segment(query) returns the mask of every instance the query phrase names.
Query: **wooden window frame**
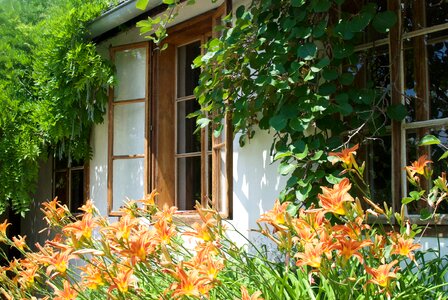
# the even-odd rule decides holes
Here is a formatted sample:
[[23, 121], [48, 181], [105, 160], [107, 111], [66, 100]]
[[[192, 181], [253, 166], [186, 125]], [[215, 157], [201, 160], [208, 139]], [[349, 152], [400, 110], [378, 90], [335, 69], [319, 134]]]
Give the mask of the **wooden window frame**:
[[[448, 29], [448, 23], [439, 24], [432, 26], [405, 32], [403, 29], [403, 9], [400, 0], [388, 0], [388, 9], [395, 12], [397, 16], [397, 23], [390, 31], [388, 37], [359, 45], [355, 47], [355, 51], [364, 51], [378, 47], [387, 45], [389, 47], [390, 71], [391, 97], [391, 104], [400, 104], [405, 105], [405, 88], [404, 41], [412, 38], [423, 37], [428, 34], [433, 33], [440, 32]], [[408, 193], [406, 167], [410, 163], [407, 161], [406, 138], [407, 131], [411, 129], [421, 129], [427, 127], [448, 126], [448, 117], [439, 119], [430, 119], [422, 121], [405, 122], [405, 120], [399, 121], [392, 120], [390, 128], [392, 143], [391, 156], [392, 172], [391, 176], [392, 184], [392, 207], [394, 211], [400, 212], [402, 197]], [[406, 211], [406, 216], [410, 219], [412, 223], [438, 225], [448, 225], [448, 214], [444, 214], [437, 220], [421, 221], [418, 215], [410, 214]], [[429, 101], [428, 95], [425, 95], [425, 102]], [[424, 69], [428, 69], [427, 63], [424, 63]]]
[[[164, 173], [162, 164], [168, 160], [175, 164], [178, 157], [185, 156], [177, 153], [177, 124], [169, 130], [174, 131], [173, 142], [158, 140], [162, 133], [160, 128], [168, 126], [166, 121], [158, 113], [171, 104], [175, 112], [178, 101], [194, 99], [195, 96], [177, 97], [177, 76], [168, 80], [170, 74], [177, 74], [177, 48], [198, 41], [203, 45], [208, 37], [216, 37], [217, 33], [212, 30], [224, 14], [225, 6], [223, 5], [218, 8], [179, 24], [168, 29], [168, 37], [165, 41], [168, 45], [167, 49], [162, 52], [157, 51], [154, 73], [156, 74], [152, 89], [155, 94], [153, 105], [154, 116], [151, 125], [155, 129], [152, 133], [154, 152], [154, 163], [152, 187], [158, 189], [162, 186], [157, 202], [159, 206], [166, 204], [175, 206], [177, 194], [177, 175], [172, 178]], [[212, 134], [211, 149], [207, 149], [208, 145], [206, 129], [201, 129], [201, 206], [210, 206], [218, 210], [223, 218], [231, 218], [233, 192], [232, 188], [233, 172], [233, 131], [229, 132], [231, 120], [227, 115], [224, 137], [216, 137]], [[194, 210], [179, 211], [177, 215], [185, 221], [195, 221], [199, 218]], [[211, 191], [207, 191], [207, 177], [208, 168], [207, 163], [209, 154], [211, 156], [212, 172], [211, 176], [212, 184]], [[171, 81], [173, 92], [163, 89]], [[167, 191], [170, 185], [174, 185], [174, 192]], [[225, 181], [225, 196], [222, 195], [223, 191], [222, 182]], [[171, 154], [171, 158], [164, 154], [166, 148]], [[223, 173], [221, 160], [225, 162], [225, 169]], [[173, 170], [167, 173], [177, 173], [177, 166]], [[162, 147], [161, 143], [168, 145]], [[159, 164], [158, 160], [163, 160]]]
[[[108, 213], [109, 216], [121, 216], [123, 213], [118, 210], [113, 210], [114, 206], [113, 191], [113, 164], [114, 160], [125, 159], [136, 159], [143, 158], [144, 173], [143, 174], [143, 195], [148, 194], [150, 162], [149, 155], [149, 140], [150, 136], [149, 131], [150, 118], [149, 105], [149, 88], [151, 63], [150, 58], [150, 42], [139, 42], [130, 44], [122, 45], [110, 48], [110, 58], [113, 63], [115, 61], [115, 57], [117, 52], [142, 48], [146, 49], [146, 68], [145, 97], [137, 99], [122, 99], [114, 102], [114, 88], [109, 89], [108, 122], [108, 168], [107, 191]], [[133, 104], [135, 103], [144, 103], [145, 116], [144, 117], [144, 153], [135, 155], [114, 155], [114, 110], [115, 106]]]
[[83, 170], [83, 199], [82, 203], [84, 204], [89, 197], [90, 196], [89, 163], [85, 163], [81, 166], [78, 165], [73, 167], [72, 166], [68, 166], [60, 169], [56, 168], [56, 164], [57, 158], [53, 158], [52, 163], [52, 197], [54, 198], [58, 196], [56, 193], [56, 173], [66, 173], [67, 182], [66, 193], [67, 195], [66, 204], [71, 213], [79, 213], [76, 208], [72, 208], [71, 205], [72, 198], [71, 194], [72, 182], [72, 171], [76, 171]]

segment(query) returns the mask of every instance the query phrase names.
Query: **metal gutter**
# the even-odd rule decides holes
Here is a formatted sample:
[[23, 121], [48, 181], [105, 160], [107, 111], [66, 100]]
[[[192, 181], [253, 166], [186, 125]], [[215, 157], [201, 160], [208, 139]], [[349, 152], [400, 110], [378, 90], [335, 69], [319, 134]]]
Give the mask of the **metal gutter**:
[[162, 4], [162, 0], [150, 1], [147, 7], [144, 11], [136, 8], [136, 4], [137, 0], [126, 0], [115, 7], [107, 11], [103, 14], [94, 20], [92, 22], [89, 26], [90, 38], [94, 39], [107, 32], [115, 28], [120, 25], [125, 23], [150, 10]]

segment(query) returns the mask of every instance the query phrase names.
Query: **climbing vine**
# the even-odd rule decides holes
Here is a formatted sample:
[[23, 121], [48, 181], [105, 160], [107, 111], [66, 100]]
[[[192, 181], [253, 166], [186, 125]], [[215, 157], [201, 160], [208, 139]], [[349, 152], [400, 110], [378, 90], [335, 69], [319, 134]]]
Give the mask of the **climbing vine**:
[[87, 23], [108, 7], [110, 1], [98, 0], [86, 2], [79, 0], [57, 0], [42, 1], [36, 0], [24, 1], [0, 0], [0, 20], [2, 24], [0, 32], [0, 213], [5, 211], [11, 204], [14, 211], [24, 213], [29, 207], [38, 177], [39, 162], [57, 156], [72, 159], [90, 158], [89, 137], [92, 124], [100, 122], [105, 111], [107, 86], [113, 83], [112, 66], [97, 54], [95, 46], [88, 38]]
[[355, 78], [359, 68], [369, 59], [366, 53], [355, 51], [356, 45], [362, 43], [367, 31], [385, 35], [396, 22], [395, 14], [379, 7], [375, 2], [368, 3], [358, 10], [349, 12], [346, 8], [353, 9], [353, 5], [345, 5], [344, 0], [298, 0], [288, 1], [276, 0], [264, 1], [254, 0], [248, 8], [242, 6], [237, 9], [233, 25], [223, 30], [221, 37], [209, 41], [206, 47], [206, 54], [195, 59], [195, 66], [202, 69], [200, 83], [195, 92], [203, 110], [198, 114], [198, 124], [204, 126], [210, 122], [220, 125], [215, 133], [219, 135], [226, 112], [231, 114], [235, 132], [239, 137], [239, 141], [242, 146], [257, 133], [257, 129], [270, 130], [273, 139], [271, 152], [275, 161], [279, 161], [279, 173], [290, 177], [280, 198], [300, 204], [305, 199], [310, 204], [320, 190], [318, 186], [327, 182], [333, 184], [340, 180], [327, 160], [328, 153], [362, 140], [364, 136], [383, 133], [390, 119], [401, 120], [407, 113], [402, 105], [392, 105], [388, 102], [387, 89], [367, 84], [361, 87], [355, 84]]

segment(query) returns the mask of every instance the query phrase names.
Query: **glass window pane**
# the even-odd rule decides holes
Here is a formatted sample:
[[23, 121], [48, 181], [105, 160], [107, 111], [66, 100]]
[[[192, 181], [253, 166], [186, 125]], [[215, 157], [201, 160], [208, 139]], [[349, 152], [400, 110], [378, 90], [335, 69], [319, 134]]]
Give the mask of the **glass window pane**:
[[127, 199], [134, 200], [144, 199], [144, 158], [137, 158], [135, 159], [121, 159], [113, 161], [113, 200], [112, 211], [118, 211], [120, 207], [122, 207]]
[[116, 52], [115, 56], [116, 74], [118, 83], [114, 90], [114, 100], [127, 100], [145, 98], [146, 92], [146, 48], [135, 48], [137, 49], [132, 49]]
[[444, 0], [407, 0], [404, 4], [404, 26], [406, 31], [411, 31], [433, 26], [448, 22], [448, 1]]
[[[448, 131], [446, 127], [430, 128], [422, 128], [410, 130], [407, 130], [406, 141], [406, 153], [407, 157], [406, 161], [406, 165], [411, 165], [411, 163], [415, 161], [422, 155], [427, 154], [429, 160], [434, 161], [430, 166], [433, 171], [433, 178], [435, 179], [448, 169], [448, 164], [446, 159], [439, 161], [439, 159], [446, 150], [440, 145], [434, 145], [422, 147], [417, 145], [425, 135], [430, 134], [436, 136], [440, 140], [443, 145], [448, 146]], [[423, 202], [412, 202], [408, 207], [408, 211], [413, 214], [418, 213], [422, 208], [427, 207], [427, 204]], [[440, 213], [448, 213], [448, 206], [445, 200], [437, 211]], [[422, 187], [426, 190], [431, 187], [432, 182], [421, 182]], [[408, 192], [416, 189], [408, 183]]]
[[76, 212], [84, 203], [84, 172], [83, 168], [78, 170], [72, 170], [71, 173], [71, 192], [70, 205], [70, 209], [72, 212]]
[[61, 204], [68, 204], [68, 196], [67, 192], [68, 188], [68, 173], [67, 171], [63, 171], [61, 172], [55, 172], [55, 181], [54, 185], [55, 189], [54, 196], [59, 198], [58, 199]]
[[192, 69], [193, 60], [201, 54], [200, 41], [199, 41], [177, 48], [177, 62], [178, 66], [177, 77], [177, 97], [182, 97], [186, 96], [193, 95], [193, 91], [199, 81], [200, 69]]
[[177, 158], [177, 205], [180, 210], [193, 210], [195, 205], [196, 201], [201, 202], [201, 159], [199, 155], [195, 157]]
[[195, 132], [196, 128], [196, 118], [187, 118], [187, 115], [200, 109], [200, 105], [198, 104], [196, 100], [190, 100], [186, 101], [182, 101], [177, 103], [177, 154], [185, 153], [200, 152], [201, 150], [201, 131], [199, 130]]
[[121, 105], [116, 105], [114, 108], [114, 133], [113, 149], [114, 155], [126, 155], [143, 154], [144, 150], [145, 132], [144, 128], [145, 124], [145, 105], [142, 101], [138, 103], [133, 103]]
[[391, 175], [392, 174], [391, 157], [391, 136], [384, 136], [370, 141], [367, 146], [366, 157], [367, 182], [371, 191], [372, 200], [377, 203], [382, 207], [384, 202], [390, 207], [392, 207]]
[[437, 33], [414, 38], [405, 44], [405, 86], [406, 102], [408, 113], [407, 122], [419, 121], [433, 119], [438, 119], [448, 117], [448, 31], [445, 31]]

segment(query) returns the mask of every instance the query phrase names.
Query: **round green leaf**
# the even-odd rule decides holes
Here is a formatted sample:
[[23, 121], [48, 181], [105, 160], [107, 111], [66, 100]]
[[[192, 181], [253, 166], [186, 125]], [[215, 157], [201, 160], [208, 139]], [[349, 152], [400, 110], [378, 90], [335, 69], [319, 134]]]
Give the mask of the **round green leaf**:
[[316, 54], [317, 48], [315, 44], [313, 43], [307, 43], [302, 45], [298, 48], [297, 53], [298, 57], [299, 57], [305, 60], [310, 60], [314, 58]]
[[394, 120], [399, 121], [403, 120], [406, 117], [407, 113], [406, 107], [402, 104], [396, 104], [388, 107], [386, 112], [389, 117]]
[[421, 146], [434, 145], [439, 144], [441, 143], [439, 139], [433, 135], [425, 135], [420, 141], [418, 145]]
[[390, 11], [384, 11], [386, 12], [381, 12], [376, 15], [373, 20], [372, 24], [375, 29], [376, 30], [381, 33], [387, 33], [390, 29], [396, 22], [397, 18], [394, 12]]
[[284, 129], [286, 127], [287, 123], [287, 119], [282, 115], [277, 115], [271, 118], [270, 117], [269, 123], [271, 127], [278, 131], [280, 131]]

